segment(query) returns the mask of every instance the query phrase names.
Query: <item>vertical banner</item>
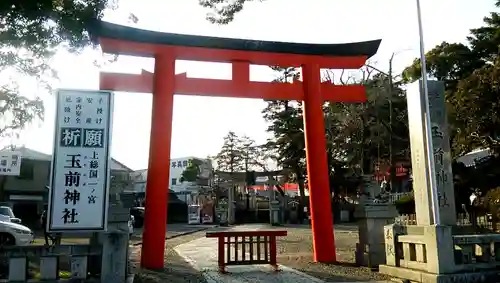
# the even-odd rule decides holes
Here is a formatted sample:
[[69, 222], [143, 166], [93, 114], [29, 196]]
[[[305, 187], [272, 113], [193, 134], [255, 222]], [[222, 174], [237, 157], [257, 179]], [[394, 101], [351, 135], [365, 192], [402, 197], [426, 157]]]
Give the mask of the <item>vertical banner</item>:
[[110, 150], [112, 126], [113, 100], [113, 93], [105, 91], [69, 90], [58, 90], [57, 94], [55, 132], [49, 201], [48, 231], [52, 232], [75, 231], [73, 232], [106, 230], [107, 226], [108, 192], [110, 177]]

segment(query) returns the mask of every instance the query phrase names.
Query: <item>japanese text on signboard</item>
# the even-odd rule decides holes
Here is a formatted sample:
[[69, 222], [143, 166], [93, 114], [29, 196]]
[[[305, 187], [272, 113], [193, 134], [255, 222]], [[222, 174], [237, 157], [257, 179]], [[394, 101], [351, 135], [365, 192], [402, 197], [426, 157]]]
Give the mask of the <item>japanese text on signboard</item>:
[[106, 92], [93, 92], [71, 91], [59, 91], [58, 96], [56, 131], [54, 166], [52, 182], [50, 230], [92, 230], [105, 228], [105, 221], [108, 174], [108, 154], [110, 127], [111, 94]]
[[0, 152], [0, 175], [18, 176], [20, 174], [21, 158], [21, 152], [17, 151], [4, 151]]

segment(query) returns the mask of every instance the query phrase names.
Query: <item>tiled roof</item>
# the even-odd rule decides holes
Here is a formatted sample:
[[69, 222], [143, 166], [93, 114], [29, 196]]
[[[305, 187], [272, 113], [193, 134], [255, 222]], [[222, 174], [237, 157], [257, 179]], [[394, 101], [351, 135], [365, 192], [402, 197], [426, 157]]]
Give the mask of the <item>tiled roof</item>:
[[[52, 160], [52, 156], [48, 154], [43, 153], [26, 147], [18, 147], [14, 149], [15, 150], [21, 152], [22, 158], [25, 159], [51, 162]], [[112, 158], [111, 161], [111, 169], [114, 170], [119, 170], [131, 172], [133, 171], [128, 167], [122, 163], [118, 162], [116, 159]], [[10, 147], [6, 147], [0, 151], [8, 151], [12, 150]]]

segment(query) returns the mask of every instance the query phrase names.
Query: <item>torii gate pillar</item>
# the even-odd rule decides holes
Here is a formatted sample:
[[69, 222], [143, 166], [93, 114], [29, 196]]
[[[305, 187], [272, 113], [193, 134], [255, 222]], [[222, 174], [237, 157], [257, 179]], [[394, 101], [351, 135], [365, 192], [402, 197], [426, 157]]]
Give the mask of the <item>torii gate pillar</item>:
[[310, 206], [311, 220], [313, 235], [313, 240], [314, 260], [317, 262], [336, 262], [336, 257], [331, 200], [329, 180], [328, 169], [328, 165], [326, 151], [325, 127], [323, 109], [323, 101], [321, 93], [321, 86], [320, 69], [318, 65], [312, 64], [306, 64], [302, 66], [302, 72], [304, 92], [303, 111], [308, 182]]
[[152, 116], [150, 138], [149, 162], [146, 189], [146, 196], [147, 214], [144, 220], [144, 226], [141, 259], [141, 265], [148, 268], [155, 269], [162, 269], [164, 261], [164, 253], [168, 203], [168, 189], [170, 182], [170, 177], [168, 173], [170, 166], [170, 159], [173, 109], [175, 80], [175, 58], [167, 53], [156, 54], [155, 61], [153, 85]]

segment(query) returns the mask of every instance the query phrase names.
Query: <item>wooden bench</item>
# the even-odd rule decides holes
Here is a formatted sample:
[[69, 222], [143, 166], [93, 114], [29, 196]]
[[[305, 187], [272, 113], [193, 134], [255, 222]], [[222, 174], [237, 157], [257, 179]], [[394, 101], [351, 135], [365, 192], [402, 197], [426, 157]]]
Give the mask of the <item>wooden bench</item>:
[[210, 232], [206, 233], [206, 238], [218, 238], [218, 264], [220, 273], [225, 273], [225, 267], [232, 265], [243, 265], [270, 264], [277, 272], [278, 268], [276, 258], [277, 254], [276, 237], [287, 235], [287, 231], [230, 231], [226, 232]]

